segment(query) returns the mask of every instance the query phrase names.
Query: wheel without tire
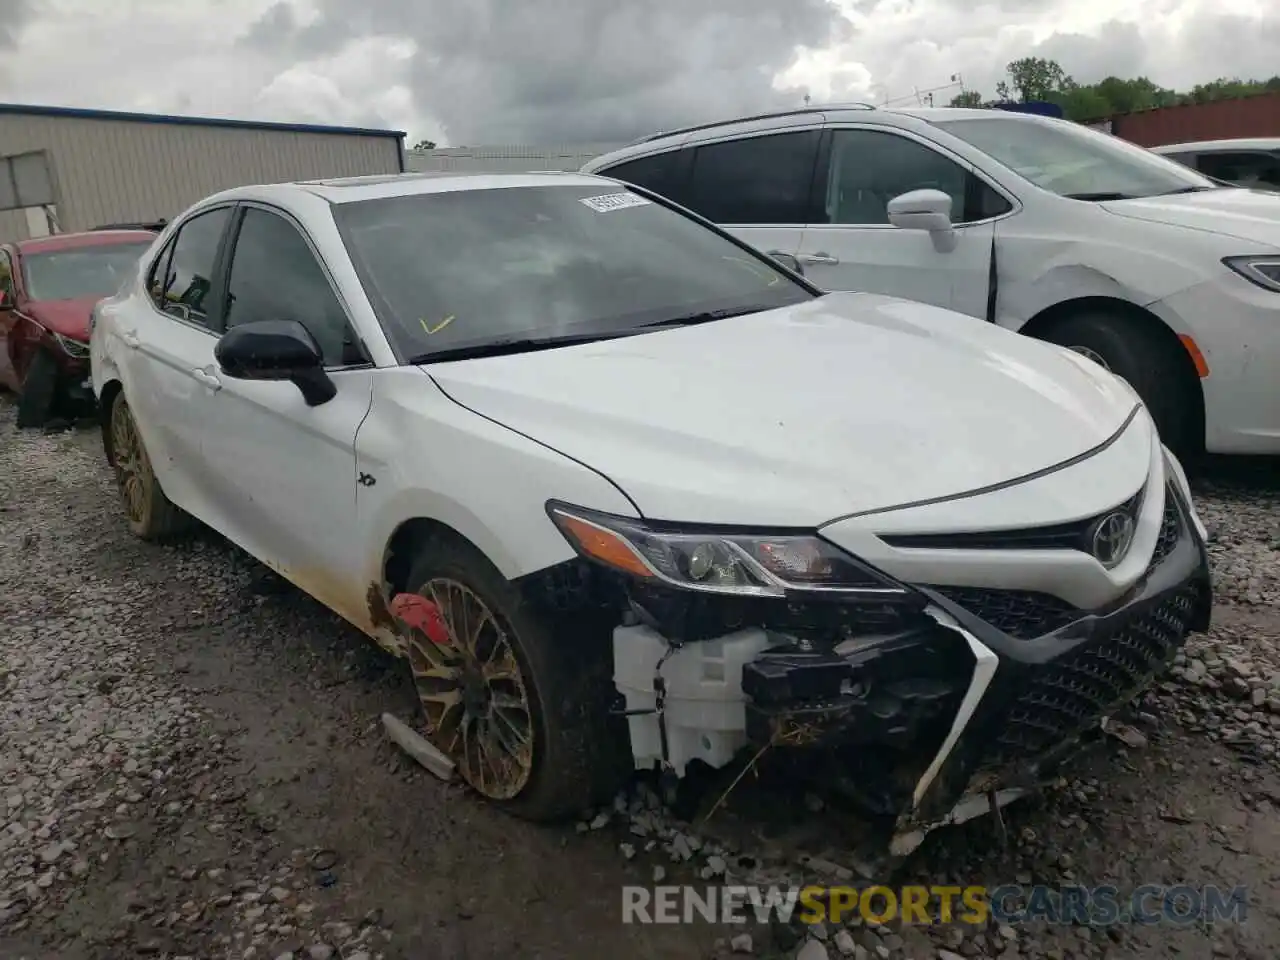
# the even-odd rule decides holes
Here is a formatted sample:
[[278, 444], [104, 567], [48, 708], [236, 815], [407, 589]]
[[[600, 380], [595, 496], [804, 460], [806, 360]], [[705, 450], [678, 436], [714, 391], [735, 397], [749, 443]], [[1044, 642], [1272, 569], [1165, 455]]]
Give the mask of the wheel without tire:
[[112, 464], [130, 528], [141, 539], [151, 541], [162, 540], [182, 532], [189, 527], [189, 516], [167, 498], [154, 474], [150, 460], [122, 390], [113, 399], [109, 422], [109, 459]]
[[516, 589], [479, 552], [464, 542], [440, 539], [429, 542], [416, 557], [407, 588], [437, 605], [452, 642], [437, 645], [416, 629], [410, 632], [409, 660], [419, 699], [426, 715], [428, 738], [454, 760], [458, 774], [479, 794], [524, 818], [537, 821], [556, 820], [579, 812], [617, 785], [619, 766], [618, 744], [610, 739], [609, 695], [613, 689], [607, 643], [572, 623], [532, 609]]
[[59, 385], [59, 373], [55, 359], [46, 351], [38, 350], [33, 357], [23, 382], [22, 390], [19, 397], [16, 424], [21, 429], [39, 428], [45, 426], [52, 415]]
[[1090, 312], [1064, 318], [1045, 332], [1044, 339], [1081, 353], [1126, 380], [1142, 399], [1156, 424], [1164, 443], [1180, 455], [1192, 454], [1203, 441], [1202, 430], [1196, 410], [1192, 367], [1183, 347], [1167, 332], [1117, 314]]

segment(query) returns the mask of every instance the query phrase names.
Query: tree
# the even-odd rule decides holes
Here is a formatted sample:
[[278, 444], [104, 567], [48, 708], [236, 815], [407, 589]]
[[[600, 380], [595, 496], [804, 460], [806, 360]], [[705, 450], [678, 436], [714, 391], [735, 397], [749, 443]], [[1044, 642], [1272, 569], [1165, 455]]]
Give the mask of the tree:
[[[996, 102], [1042, 100], [1059, 105], [1068, 119], [1080, 122], [1089, 122], [1124, 113], [1182, 104], [1205, 103], [1217, 100], [1280, 91], [1280, 74], [1265, 80], [1220, 78], [1197, 85], [1187, 93], [1161, 87], [1145, 76], [1127, 79], [1109, 76], [1094, 84], [1079, 84], [1054, 60], [1036, 57], [1025, 57], [1011, 62], [1006, 66], [1007, 78], [995, 85]], [[952, 99], [951, 106], [981, 106], [987, 101], [978, 90], [964, 90]]]
[[1061, 107], [1066, 117], [1077, 122], [1086, 122], [1103, 119], [1116, 112], [1109, 101], [1094, 85], [1080, 85], [1073, 83], [1045, 98]]
[[412, 148], [415, 151], [427, 151], [436, 149], [437, 145], [436, 142], [428, 139], [423, 139], [414, 144]]
[[1061, 90], [1070, 79], [1056, 61], [1038, 57], [1027, 57], [1009, 62], [1006, 69], [1010, 79], [1022, 102], [1049, 100], [1053, 94]]

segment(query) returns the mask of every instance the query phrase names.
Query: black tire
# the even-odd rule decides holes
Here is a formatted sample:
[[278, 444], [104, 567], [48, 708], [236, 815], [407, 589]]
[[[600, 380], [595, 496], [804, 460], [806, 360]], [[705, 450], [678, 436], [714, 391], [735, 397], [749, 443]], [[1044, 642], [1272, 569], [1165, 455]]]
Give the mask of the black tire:
[[52, 417], [59, 387], [59, 373], [55, 359], [46, 351], [38, 350], [33, 357], [23, 382], [22, 390], [19, 397], [16, 424], [19, 429], [32, 429], [44, 427]]
[[187, 532], [192, 525], [190, 516], [168, 499], [154, 474], [149, 456], [134, 422], [123, 392], [119, 391], [112, 400], [107, 430], [104, 434], [107, 455], [116, 475], [117, 484], [131, 532], [143, 540], [154, 542], [168, 540]]
[[[406, 587], [409, 593], [423, 593], [428, 582], [454, 581], [466, 587], [483, 603], [506, 636], [522, 675], [532, 736], [532, 760], [522, 786], [514, 795], [499, 797], [479, 788], [460, 761], [456, 770], [469, 785], [491, 802], [525, 820], [550, 823], [578, 814], [616, 789], [631, 766], [627, 740], [619, 735], [619, 720], [608, 713], [613, 687], [610, 636], [604, 625], [586, 626], [594, 617], [563, 617], [535, 608], [478, 550], [459, 538], [437, 537], [422, 545], [413, 562]], [[437, 745], [459, 762], [459, 750], [443, 741], [436, 730], [429, 730]]]
[[1198, 409], [1194, 368], [1184, 349], [1169, 331], [1119, 314], [1098, 311], [1077, 314], [1059, 320], [1042, 334], [1045, 340], [1076, 350], [1098, 361], [1130, 384], [1142, 399], [1155, 422], [1164, 443], [1180, 456], [1193, 456], [1203, 447], [1203, 421]]

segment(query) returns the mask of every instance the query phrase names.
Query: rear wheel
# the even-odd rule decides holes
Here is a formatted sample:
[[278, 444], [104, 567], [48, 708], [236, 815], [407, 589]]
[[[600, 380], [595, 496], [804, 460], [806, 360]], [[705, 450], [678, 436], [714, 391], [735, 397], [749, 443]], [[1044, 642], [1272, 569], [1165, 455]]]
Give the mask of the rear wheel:
[[46, 350], [38, 350], [33, 357], [27, 371], [19, 398], [16, 420], [17, 428], [28, 429], [44, 427], [52, 417], [59, 387], [59, 372], [55, 359]]
[[190, 517], [167, 498], [154, 474], [150, 460], [124, 395], [122, 390], [114, 396], [109, 416], [108, 457], [114, 469], [122, 501], [131, 531], [143, 540], [154, 541], [166, 539], [185, 531], [190, 526]]
[[1181, 456], [1195, 454], [1203, 443], [1203, 431], [1195, 390], [1194, 369], [1184, 349], [1169, 332], [1113, 313], [1097, 311], [1077, 314], [1056, 322], [1042, 334], [1043, 338], [1086, 356], [1127, 381], [1142, 399], [1156, 424], [1164, 443]]
[[618, 785], [618, 744], [610, 738], [609, 696], [612, 686], [607, 644], [572, 621], [536, 610], [476, 549], [461, 541], [437, 538], [422, 548], [409, 574], [408, 589], [437, 605], [452, 642], [436, 644], [418, 630], [409, 631], [409, 659], [418, 696], [426, 717], [428, 739], [453, 759], [460, 777], [481, 796], [526, 819], [548, 822], [578, 813]]

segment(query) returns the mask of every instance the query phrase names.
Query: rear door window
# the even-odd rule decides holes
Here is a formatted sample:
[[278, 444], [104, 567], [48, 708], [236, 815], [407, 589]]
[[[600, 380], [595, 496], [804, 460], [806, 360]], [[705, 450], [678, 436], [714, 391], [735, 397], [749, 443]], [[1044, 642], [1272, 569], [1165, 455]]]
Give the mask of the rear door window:
[[810, 220], [810, 198], [821, 133], [816, 129], [763, 135], [703, 145], [695, 149], [687, 206], [717, 224], [748, 225], [803, 225]]

